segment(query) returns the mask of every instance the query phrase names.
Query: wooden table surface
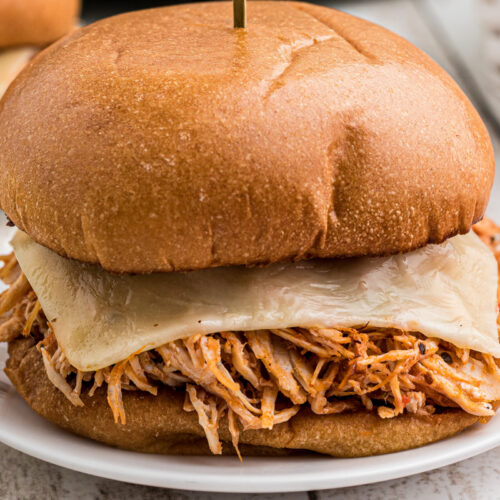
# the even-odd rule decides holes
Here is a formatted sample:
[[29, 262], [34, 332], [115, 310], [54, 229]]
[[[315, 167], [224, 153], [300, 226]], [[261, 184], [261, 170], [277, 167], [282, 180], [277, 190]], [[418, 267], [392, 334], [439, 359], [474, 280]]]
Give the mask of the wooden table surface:
[[[132, 485], [94, 477], [68, 470], [39, 461], [0, 444], [0, 499], [36, 499], [55, 498], [147, 500], [153, 498], [188, 500], [239, 499], [247, 498], [300, 500], [309, 499], [338, 499], [389, 500], [407, 498], [427, 500], [444, 498], [471, 499], [500, 499], [500, 448], [460, 463], [429, 472], [402, 479], [369, 485], [342, 489], [291, 494], [271, 495], [237, 495], [185, 492]], [[339, 8], [382, 25], [400, 34], [421, 48], [439, 62], [459, 83], [481, 113], [490, 131], [496, 152], [497, 164], [500, 152], [500, 124], [491, 111], [492, 96], [485, 83], [481, 54], [480, 35], [476, 0], [354, 0], [340, 2], [330, 1], [321, 3]], [[496, 181], [490, 205], [490, 213], [500, 214], [500, 183]], [[90, 2], [84, 12], [88, 20], [99, 17], [101, 11], [97, 10], [103, 2]], [[118, 2], [124, 5], [132, 2]]]

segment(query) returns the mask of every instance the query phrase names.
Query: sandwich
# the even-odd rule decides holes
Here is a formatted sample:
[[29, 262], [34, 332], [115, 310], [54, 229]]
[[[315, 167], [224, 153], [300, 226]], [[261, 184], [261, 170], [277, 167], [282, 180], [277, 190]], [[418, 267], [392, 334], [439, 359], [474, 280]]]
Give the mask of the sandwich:
[[34, 56], [39, 47], [45, 46], [66, 34], [75, 26], [79, 8], [79, 0], [1, 0], [0, 5], [0, 97], [5, 91], [9, 84], [26, 63]]
[[269, 455], [315, 452], [340, 457], [365, 456], [400, 451], [444, 439], [494, 416], [500, 396], [498, 318], [498, 226], [483, 217], [494, 177], [494, 156], [488, 133], [477, 112], [458, 86], [434, 61], [404, 39], [380, 27], [338, 11], [304, 2], [250, 2], [247, 29], [233, 29], [231, 2], [202, 3], [145, 10], [108, 18], [73, 32], [43, 51], [15, 80], [0, 103], [0, 206], [17, 230], [0, 273], [8, 288], [0, 298], [0, 340], [8, 342], [9, 356], [5, 370], [20, 395], [42, 417], [71, 432], [120, 448], [149, 453]]

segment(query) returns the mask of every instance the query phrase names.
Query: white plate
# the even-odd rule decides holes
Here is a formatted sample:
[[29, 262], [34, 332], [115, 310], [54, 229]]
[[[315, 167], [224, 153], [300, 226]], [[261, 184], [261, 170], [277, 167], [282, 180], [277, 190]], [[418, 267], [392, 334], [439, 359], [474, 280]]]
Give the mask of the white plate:
[[[246, 458], [242, 464], [234, 457], [186, 457], [149, 455], [117, 450], [71, 434], [54, 426], [35, 414], [15, 391], [2, 372], [0, 376], [0, 441], [27, 454], [57, 465], [102, 477], [141, 484], [181, 489], [208, 491], [244, 493], [304, 491], [358, 485], [402, 477], [447, 465], [476, 455], [500, 445], [500, 415], [496, 416], [486, 425], [476, 425], [455, 437], [418, 449], [383, 456], [353, 459], [335, 459], [326, 457], [308, 456], [281, 458]], [[0, 252], [5, 253], [8, 248], [6, 244], [10, 233], [0, 213]], [[0, 367], [4, 363], [6, 352], [5, 345], [0, 346]]]

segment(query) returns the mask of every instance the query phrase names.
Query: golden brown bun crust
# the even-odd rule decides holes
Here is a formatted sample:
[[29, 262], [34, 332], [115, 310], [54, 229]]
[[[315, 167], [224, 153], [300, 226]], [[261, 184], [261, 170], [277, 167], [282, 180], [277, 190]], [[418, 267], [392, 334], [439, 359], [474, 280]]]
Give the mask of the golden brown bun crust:
[[45, 45], [54, 41], [66, 34], [76, 25], [80, 4], [80, 0], [0, 0], [0, 48], [18, 45]]
[[[186, 412], [182, 409], [184, 392], [167, 389], [161, 391], [157, 397], [145, 393], [125, 392], [123, 396], [128, 425], [114, 424], [110, 408], [107, 404], [105, 391], [101, 389], [91, 398], [83, 396], [85, 407], [75, 407], [50, 383], [45, 374], [42, 360], [31, 339], [20, 339], [9, 343], [10, 357], [5, 371], [21, 395], [33, 409], [43, 417], [61, 427], [77, 434], [121, 448], [144, 452], [170, 454], [210, 454], [203, 431], [199, 425], [195, 414]], [[392, 419], [381, 419], [375, 415], [363, 412], [350, 414], [319, 416], [309, 411], [303, 410], [287, 423], [278, 425], [272, 430], [256, 430], [242, 432], [240, 439], [242, 453], [248, 455], [275, 455], [307, 450], [340, 457], [366, 456], [393, 452], [421, 446], [453, 435], [479, 421], [479, 418], [458, 410], [452, 410], [430, 417], [402, 416]], [[224, 443], [223, 449], [225, 454], [234, 454], [226, 422], [222, 426], [221, 437]]]
[[301, 258], [389, 254], [407, 251], [470, 229], [472, 223], [483, 217], [493, 179], [494, 157], [487, 131], [470, 102], [442, 69], [409, 42], [373, 24], [330, 9], [302, 3], [249, 2], [247, 31], [232, 29], [232, 4], [215, 2], [142, 11], [109, 18], [75, 32], [42, 53], [19, 77], [0, 104], [0, 205], [15, 224], [39, 242], [61, 254], [84, 261], [100, 263], [106, 269], [125, 273], [195, 269], [221, 265], [254, 264]]

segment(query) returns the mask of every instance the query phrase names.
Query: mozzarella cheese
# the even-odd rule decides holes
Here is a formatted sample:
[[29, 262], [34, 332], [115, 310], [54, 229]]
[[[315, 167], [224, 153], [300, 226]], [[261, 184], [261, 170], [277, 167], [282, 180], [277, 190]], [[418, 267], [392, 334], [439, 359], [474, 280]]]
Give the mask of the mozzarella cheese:
[[380, 258], [303, 261], [250, 269], [237, 267], [212, 269], [192, 272], [155, 273], [148, 275], [119, 275], [106, 272], [99, 267], [67, 259], [36, 243], [23, 233], [18, 232], [12, 242], [19, 263], [37, 295], [61, 346], [70, 363], [80, 370], [95, 370], [119, 362], [140, 349], [154, 348], [167, 342], [196, 334], [232, 330], [252, 330], [272, 328], [326, 326], [348, 327], [368, 324], [378, 327], [393, 327], [420, 332], [428, 336], [441, 338], [457, 345], [500, 356], [496, 319], [497, 265], [493, 255], [474, 233], [454, 237], [439, 245], [430, 245], [410, 253]]
[[28, 61], [32, 58], [35, 52], [35, 49], [30, 47], [19, 47], [10, 49], [0, 50], [0, 97], [1, 97], [11, 82]]

